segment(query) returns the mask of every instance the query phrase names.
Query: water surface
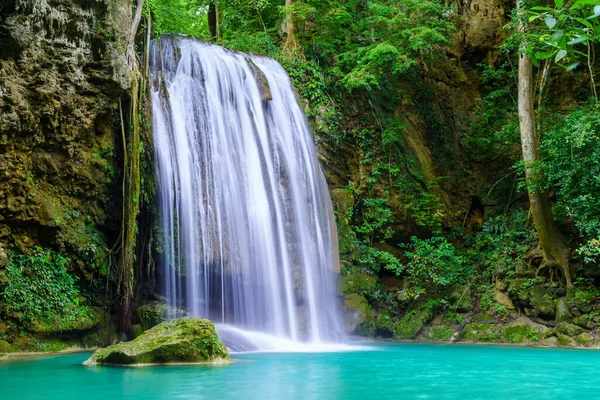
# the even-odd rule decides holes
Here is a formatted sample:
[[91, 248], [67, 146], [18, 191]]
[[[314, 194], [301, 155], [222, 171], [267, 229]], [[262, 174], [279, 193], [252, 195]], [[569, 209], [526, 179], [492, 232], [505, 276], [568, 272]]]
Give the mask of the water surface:
[[175, 366], [130, 368], [108, 367], [86, 367], [81, 364], [90, 354], [77, 354], [52, 356], [34, 360], [17, 360], [0, 363], [0, 394], [2, 399], [132, 399], [261, 399], [418, 399], [517, 399], [600, 398], [600, 378], [597, 371], [600, 360], [600, 351], [506, 347], [414, 344], [375, 344], [370, 351], [360, 351], [317, 353], [262, 353], [234, 355], [235, 363], [227, 366]]

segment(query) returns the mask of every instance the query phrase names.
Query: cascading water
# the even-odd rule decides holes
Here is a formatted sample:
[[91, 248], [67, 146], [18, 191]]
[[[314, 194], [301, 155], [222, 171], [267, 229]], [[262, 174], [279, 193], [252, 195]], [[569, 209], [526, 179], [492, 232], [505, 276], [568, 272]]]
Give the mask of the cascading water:
[[335, 293], [335, 270], [338, 266], [336, 233], [331, 202], [324, 177], [320, 169], [306, 119], [297, 102], [294, 90], [286, 73], [275, 60], [237, 53], [192, 39], [178, 36], [166, 36], [153, 45], [151, 58], [154, 143], [162, 220], [164, 257], [161, 277], [168, 302], [186, 309], [191, 315], [211, 318], [214, 322], [233, 326], [230, 331], [247, 330], [299, 342], [320, 342], [341, 341], [344, 330]]

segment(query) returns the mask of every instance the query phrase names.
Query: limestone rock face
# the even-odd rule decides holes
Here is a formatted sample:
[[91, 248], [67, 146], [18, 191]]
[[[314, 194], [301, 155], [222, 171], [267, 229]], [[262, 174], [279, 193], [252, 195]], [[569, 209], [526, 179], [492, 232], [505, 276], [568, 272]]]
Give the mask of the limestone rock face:
[[505, 293], [501, 291], [497, 290], [495, 290], [494, 295], [494, 301], [495, 301], [505, 307], [509, 310], [514, 310], [515, 308], [513, 303], [509, 296]]
[[209, 362], [229, 362], [230, 358], [227, 350], [218, 337], [214, 325], [209, 320], [193, 318], [181, 318], [164, 322], [145, 332], [135, 339], [129, 342], [124, 342], [96, 351], [84, 364], [88, 365], [103, 364], [125, 365], [146, 364], [192, 363]]
[[91, 274], [90, 265], [107, 255], [103, 248], [111, 248], [119, 228], [117, 209], [119, 196], [115, 196], [117, 164], [114, 149], [120, 146], [112, 132], [118, 111], [118, 98], [129, 85], [131, 79], [122, 49], [131, 25], [131, 2], [111, 0], [87, 1], [56, 1], [41, 0], [10, 2], [0, 9], [0, 153], [0, 240], [7, 249], [25, 252], [34, 246], [49, 247], [69, 253], [76, 267]]
[[[493, 46], [502, 42], [503, 38], [503, 27], [507, 22], [507, 17], [511, 7], [502, 0], [463, 0], [459, 2], [459, 12], [464, 22], [464, 25], [461, 30], [463, 46], [465, 53], [492, 52]], [[493, 59], [491, 53], [488, 59]]]

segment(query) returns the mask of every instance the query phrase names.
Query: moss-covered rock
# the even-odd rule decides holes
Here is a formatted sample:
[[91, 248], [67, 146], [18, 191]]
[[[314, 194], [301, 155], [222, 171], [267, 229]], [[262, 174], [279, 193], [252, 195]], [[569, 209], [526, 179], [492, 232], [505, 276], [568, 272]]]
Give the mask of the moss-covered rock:
[[383, 310], [378, 313], [376, 318], [375, 325], [377, 331], [386, 334], [392, 334], [395, 322], [395, 319], [392, 314], [389, 310]]
[[483, 323], [492, 324], [490, 323], [495, 323], [495, 319], [491, 316], [486, 314], [478, 314], [474, 316], [473, 317], [472, 322]]
[[572, 322], [573, 324], [581, 327], [585, 329], [591, 329], [595, 326], [594, 322], [589, 319], [589, 316], [585, 315], [580, 315], [582, 316], [576, 317], [574, 318]]
[[575, 295], [570, 302], [570, 308], [571, 312], [576, 313], [586, 314], [591, 312], [593, 308], [593, 304], [596, 298], [594, 294], [587, 292], [577, 291]]
[[186, 312], [178, 308], [172, 307], [167, 304], [162, 302], [155, 301], [153, 302], [149, 302], [138, 308], [137, 313], [138, 318], [143, 329], [146, 330], [151, 328], [169, 319], [182, 318], [187, 316]]
[[341, 292], [346, 294], [359, 293], [357, 294], [368, 293], [372, 293], [377, 290], [377, 277], [366, 272], [355, 270], [350, 270], [348, 274], [341, 277], [339, 287]]
[[471, 298], [471, 292], [468, 285], [456, 291], [451, 294], [450, 299], [453, 303], [453, 307], [457, 312], [461, 313], [470, 312], [473, 308], [473, 304]]
[[99, 307], [80, 307], [66, 312], [67, 317], [59, 315], [54, 315], [51, 317], [33, 321], [29, 329], [30, 332], [44, 334], [46, 335], [67, 332], [88, 331], [110, 322], [110, 317], [106, 311]]
[[558, 344], [558, 338], [554, 336], [550, 336], [552, 337], [548, 337], [539, 342], [540, 346], [547, 347], [556, 347]]
[[579, 343], [583, 345], [588, 345], [594, 342], [594, 336], [588, 332], [584, 332], [580, 334], [579, 334], [576, 339], [578, 343]]
[[537, 341], [545, 337], [550, 328], [534, 322], [527, 317], [521, 316], [503, 327], [501, 331], [505, 341], [511, 343], [521, 343], [527, 341]]
[[395, 339], [402, 340], [414, 339], [423, 327], [432, 317], [430, 310], [426, 309], [422, 309], [420, 310], [412, 310], [408, 312], [398, 321], [394, 325], [394, 331], [393, 335]]
[[556, 305], [556, 316], [555, 314], [556, 323], [565, 322], [570, 322], [573, 320], [573, 316], [570, 311], [568, 301], [566, 297], [562, 297], [557, 300]]
[[355, 293], [344, 296], [346, 310], [345, 317], [346, 328], [349, 333], [356, 333], [368, 336], [373, 334], [375, 329], [374, 312], [366, 299], [362, 296]]
[[500, 341], [500, 335], [498, 331], [497, 326], [492, 324], [487, 324], [471, 323], [466, 325], [461, 331], [459, 335], [461, 338], [467, 341], [479, 342], [496, 343]]
[[214, 326], [211, 321], [205, 319], [189, 318], [181, 318], [164, 322], [152, 328], [130, 342], [124, 342], [96, 351], [85, 363], [86, 365], [103, 364], [129, 365], [138, 364], [158, 364], [212, 362], [229, 362], [230, 358], [226, 348], [219, 339]]
[[530, 299], [530, 303], [535, 309], [538, 315], [544, 318], [550, 319], [554, 318], [556, 312], [556, 308], [552, 296], [548, 293], [546, 288], [540, 285], [531, 288], [529, 295]]
[[562, 334], [574, 337], [584, 332], [584, 329], [579, 326], [570, 323], [564, 322], [560, 322], [556, 327], [556, 331]]
[[576, 345], [575, 341], [570, 337], [561, 333], [557, 333], [557, 344], [561, 346], [564, 346], [571, 347]]
[[0, 353], [9, 353], [15, 351], [14, 347], [12, 345], [7, 342], [3, 340], [0, 340]]
[[446, 341], [452, 338], [455, 332], [453, 328], [449, 326], [445, 326], [441, 325], [442, 326], [430, 326], [423, 328], [423, 331], [422, 335], [423, 339], [430, 341]]

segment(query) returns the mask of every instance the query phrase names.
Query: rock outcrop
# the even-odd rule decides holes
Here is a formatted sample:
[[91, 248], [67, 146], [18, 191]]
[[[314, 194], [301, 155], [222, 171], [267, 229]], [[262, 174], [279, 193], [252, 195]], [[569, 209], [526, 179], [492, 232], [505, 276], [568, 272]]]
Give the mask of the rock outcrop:
[[181, 318], [164, 322], [152, 328], [130, 342], [123, 342], [97, 351], [83, 364], [90, 365], [101, 364], [124, 365], [155, 364], [191, 363], [222, 363], [229, 362], [230, 358], [226, 348], [219, 339], [214, 326], [209, 320], [193, 318]]

